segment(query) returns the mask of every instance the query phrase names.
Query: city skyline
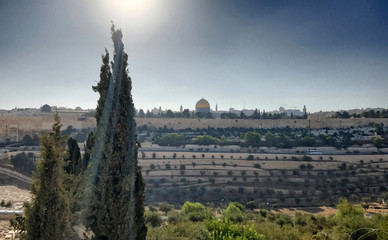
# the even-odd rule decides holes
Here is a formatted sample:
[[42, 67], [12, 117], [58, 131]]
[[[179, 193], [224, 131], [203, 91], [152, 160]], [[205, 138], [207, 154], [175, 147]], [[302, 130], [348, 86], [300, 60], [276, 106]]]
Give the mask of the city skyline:
[[123, 30], [125, 49], [129, 56], [129, 69], [133, 84], [133, 95], [136, 108], [145, 110], [160, 106], [177, 111], [181, 105], [185, 108], [193, 109], [196, 101], [202, 97], [206, 98], [214, 109], [216, 103], [219, 109], [255, 109], [276, 110], [281, 106], [302, 109], [305, 104], [309, 112], [330, 111], [367, 108], [388, 108], [386, 91], [388, 87], [388, 25], [388, 4], [384, 1], [318, 1], [313, 3], [306, 1], [178, 1], [136, 1], [132, 0], [96, 1], [21, 1], [0, 1], [0, 28], [3, 33], [0, 37], [0, 73], [2, 73], [0, 93], [0, 109], [7, 109], [33, 107], [38, 108], [44, 104], [75, 108], [95, 109], [98, 96], [90, 87], [98, 82], [101, 56], [106, 46], [112, 57], [109, 29], [112, 21]]

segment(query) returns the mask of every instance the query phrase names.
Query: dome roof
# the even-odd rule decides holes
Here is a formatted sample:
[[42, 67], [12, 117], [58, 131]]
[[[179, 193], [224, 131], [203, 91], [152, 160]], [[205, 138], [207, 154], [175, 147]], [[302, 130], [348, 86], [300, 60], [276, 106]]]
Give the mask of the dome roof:
[[196, 109], [201, 108], [206, 108], [210, 109], [210, 105], [208, 101], [207, 100], [202, 98], [203, 99], [201, 99], [197, 102], [195, 107]]
[[51, 107], [47, 104], [43, 105], [41, 108], [41, 112], [51, 112]]

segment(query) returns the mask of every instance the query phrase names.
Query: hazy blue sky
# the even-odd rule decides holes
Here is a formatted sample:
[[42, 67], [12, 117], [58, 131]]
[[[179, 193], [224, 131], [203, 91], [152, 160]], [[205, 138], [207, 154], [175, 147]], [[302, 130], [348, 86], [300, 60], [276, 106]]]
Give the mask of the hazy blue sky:
[[0, 109], [39, 107], [44, 104], [70, 107], [95, 108], [98, 96], [91, 88], [99, 79], [101, 56], [106, 46], [111, 53], [110, 26], [112, 21], [123, 30], [125, 49], [129, 56], [129, 68], [133, 83], [133, 94], [136, 107], [146, 109], [160, 106], [178, 110], [181, 104], [185, 108], [193, 109], [197, 100], [204, 96], [214, 109], [216, 103], [220, 109], [241, 108], [273, 110], [283, 105], [288, 108], [307, 106], [308, 111], [331, 110], [373, 107], [388, 107], [388, 1], [342, 0], [301, 1], [217, 0], [165, 0], [161, 1], [143, 0], [68, 0], [0, 0]]

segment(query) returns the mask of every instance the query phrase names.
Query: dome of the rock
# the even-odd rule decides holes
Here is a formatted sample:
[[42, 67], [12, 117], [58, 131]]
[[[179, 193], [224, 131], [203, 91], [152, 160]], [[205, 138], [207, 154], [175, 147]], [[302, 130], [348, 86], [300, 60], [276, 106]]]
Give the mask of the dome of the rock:
[[197, 102], [195, 108], [197, 113], [198, 112], [210, 112], [210, 105], [208, 101], [205, 99], [203, 98], [201, 99]]

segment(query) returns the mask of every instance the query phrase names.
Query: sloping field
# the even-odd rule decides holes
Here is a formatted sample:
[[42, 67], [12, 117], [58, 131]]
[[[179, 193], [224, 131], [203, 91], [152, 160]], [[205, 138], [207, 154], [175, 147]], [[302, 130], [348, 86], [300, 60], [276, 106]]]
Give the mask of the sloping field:
[[342, 196], [354, 199], [365, 196], [372, 196], [387, 189], [388, 175], [388, 155], [357, 155], [311, 156], [280, 154], [219, 153], [183, 152], [147, 152], [139, 155], [139, 163], [142, 168], [147, 184], [147, 200], [152, 201], [170, 201], [178, 203], [187, 200], [198, 200], [204, 202], [210, 201], [219, 202], [224, 200], [245, 202], [250, 200], [273, 202], [286, 206], [305, 206], [326, 204], [333, 205]]

